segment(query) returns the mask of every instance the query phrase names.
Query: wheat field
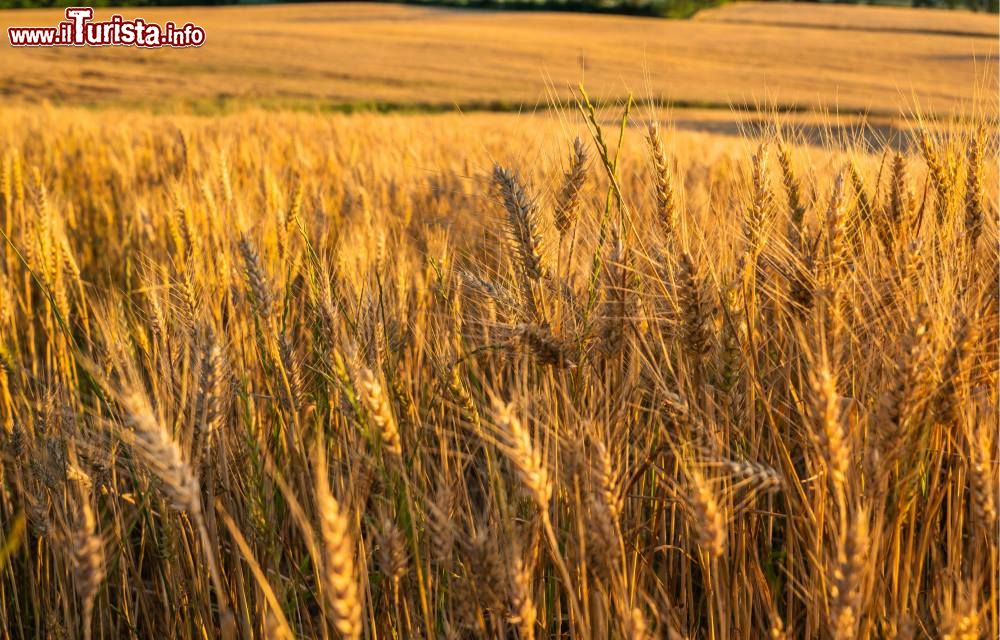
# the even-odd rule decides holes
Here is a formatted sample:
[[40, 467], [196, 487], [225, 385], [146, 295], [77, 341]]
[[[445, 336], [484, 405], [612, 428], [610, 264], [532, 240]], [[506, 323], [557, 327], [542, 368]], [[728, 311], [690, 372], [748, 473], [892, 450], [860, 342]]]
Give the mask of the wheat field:
[[[35, 104], [46, 99], [54, 104], [147, 107], [168, 111], [195, 108], [208, 112], [252, 106], [302, 109], [415, 105], [531, 111], [554, 100], [572, 100], [574, 87], [583, 79], [594, 95], [624, 99], [626, 95], [689, 106], [726, 107], [739, 104], [893, 115], [916, 94], [924, 108], [945, 112], [966, 112], [972, 87], [989, 96], [997, 91], [999, 25], [994, 15], [899, 8], [825, 6], [817, 3], [733, 3], [682, 21], [566, 13], [473, 11], [386, 4], [338, 2], [227, 7], [151, 7], [96, 10], [96, 19], [107, 19], [114, 12], [159, 23], [191, 21], [206, 28], [206, 45], [194, 50], [140, 50], [122, 47], [30, 49], [0, 47], [0, 97]], [[50, 26], [62, 19], [61, 9], [0, 11], [0, 28], [30, 25]]]
[[[179, 51], [112, 48], [0, 51], [0, 639], [236, 638], [757, 640], [974, 640], [1000, 637], [997, 425], [1000, 418], [1000, 254], [995, 16], [866, 7], [735, 3], [682, 22], [550, 13], [491, 13], [343, 2], [339, 4], [122, 10], [151, 20], [190, 19], [208, 30], [205, 48]], [[57, 10], [0, 12], [1, 25], [55, 23]], [[388, 106], [396, 113], [329, 113], [361, 103]]]
[[0, 358], [1, 473], [0, 626], [4, 638], [810, 638], [980, 638], [997, 636], [997, 269], [995, 122], [913, 123], [907, 139], [869, 145], [865, 136], [810, 146], [782, 119], [737, 138], [679, 131], [629, 102], [594, 107], [579, 93], [579, 108], [552, 117], [323, 115], [253, 111], [210, 118], [71, 109], [5, 107], [0, 122], [0, 212], [3, 216]]

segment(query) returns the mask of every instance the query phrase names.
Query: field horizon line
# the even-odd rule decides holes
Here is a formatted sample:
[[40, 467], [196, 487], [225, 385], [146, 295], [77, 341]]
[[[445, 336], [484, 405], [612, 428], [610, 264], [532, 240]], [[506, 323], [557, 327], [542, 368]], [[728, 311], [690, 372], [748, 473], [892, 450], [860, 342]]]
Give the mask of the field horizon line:
[[[573, 98], [536, 102], [509, 100], [477, 100], [444, 102], [369, 100], [348, 101], [247, 99], [221, 96], [216, 98], [194, 99], [155, 104], [144, 101], [119, 101], [103, 102], [46, 100], [45, 104], [58, 108], [77, 108], [96, 111], [146, 111], [154, 115], [177, 115], [210, 116], [234, 114], [255, 110], [315, 113], [428, 115], [461, 113], [478, 114], [488, 113], [529, 115], [576, 108], [577, 100]], [[719, 101], [672, 99], [661, 96], [642, 98], [625, 95], [598, 97], [594, 102], [600, 108], [620, 106], [630, 99], [634, 107], [693, 112], [730, 112], [734, 115], [814, 115], [818, 117], [847, 117], [882, 120], [904, 119], [912, 115], [902, 106], [897, 109], [868, 109], [822, 105], [813, 106], [793, 102]], [[963, 122], [975, 119], [977, 110], [960, 110], [943, 113], [921, 112], [921, 120], [933, 122]], [[24, 106], [16, 100], [6, 103], [8, 107]]]

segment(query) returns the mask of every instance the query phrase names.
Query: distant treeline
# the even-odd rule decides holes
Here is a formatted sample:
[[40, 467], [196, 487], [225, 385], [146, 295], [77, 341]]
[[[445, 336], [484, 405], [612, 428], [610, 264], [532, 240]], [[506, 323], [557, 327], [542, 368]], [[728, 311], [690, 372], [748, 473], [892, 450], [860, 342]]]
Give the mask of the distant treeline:
[[[601, 13], [678, 18], [689, 17], [701, 9], [723, 4], [727, 0], [382, 0], [399, 3], [502, 10], [533, 10]], [[231, 4], [266, 4], [271, 0], [0, 0], [0, 9], [74, 6], [78, 5], [100, 7], [124, 6], [224, 5]], [[845, 4], [868, 4], [924, 7], [965, 8], [996, 13], [1000, 10], [1000, 0], [835, 0]]]
[[[701, 9], [722, 4], [727, 0], [380, 0], [396, 3], [501, 10], [517, 10], [562, 11], [681, 18], [689, 17]], [[279, 3], [284, 0], [0, 0], [0, 8], [25, 8], [79, 6], [105, 7], [122, 6], [218, 5]], [[315, 0], [293, 0], [297, 2], [309, 2]]]
[[[667, 17], [689, 17], [701, 9], [722, 4], [727, 0], [380, 0], [397, 3], [502, 10], [529, 10], [624, 14], [629, 15]], [[123, 6], [223, 5], [280, 3], [284, 0], [0, 0], [0, 8], [60, 7], [77, 5], [100, 7]], [[318, 0], [292, 0], [309, 2]]]
[[[396, 0], [410, 4], [517, 10], [559, 10], [598, 13], [608, 13], [665, 17], [689, 17], [701, 9], [723, 4], [728, 0]], [[966, 8], [978, 11], [998, 12], [1000, 0], [792, 0], [818, 3], [879, 5], [946, 8]]]
[[723, 4], [727, 0], [400, 0], [406, 4], [436, 5], [460, 7], [530, 11], [531, 10], [600, 13], [677, 18], [686, 18], [695, 14], [698, 10]]

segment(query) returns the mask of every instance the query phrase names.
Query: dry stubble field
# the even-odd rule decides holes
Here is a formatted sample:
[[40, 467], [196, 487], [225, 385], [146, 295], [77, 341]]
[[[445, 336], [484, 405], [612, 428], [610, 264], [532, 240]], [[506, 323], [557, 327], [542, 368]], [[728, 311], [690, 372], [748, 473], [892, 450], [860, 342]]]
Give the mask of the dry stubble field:
[[[913, 33], [926, 25], [956, 33], [996, 27], [970, 14], [739, 4], [682, 23], [544, 14], [482, 14], [364, 5], [171, 10], [205, 22], [212, 47], [186, 52], [0, 50], [8, 96], [0, 116], [0, 638], [607, 638], [812, 639], [997, 637], [998, 238], [995, 101], [970, 102], [993, 91], [968, 56], [994, 39]], [[325, 107], [328, 101], [545, 101], [546, 85], [578, 80], [567, 24], [588, 47], [587, 84], [612, 97], [630, 88], [703, 102], [762, 91], [760, 67], [766, 52], [775, 99], [892, 111], [912, 105], [895, 93], [905, 77], [939, 113], [968, 115], [865, 131], [863, 118], [757, 115], [740, 136], [677, 129], [732, 130], [747, 120], [725, 111], [633, 107], [621, 129], [626, 100], [537, 114], [330, 114], [256, 109], [261, 106]], [[212, 116], [160, 112], [140, 91], [166, 92], [173, 79], [172, 111], [226, 94], [245, 99]], [[333, 35], [308, 57], [288, 37], [295, 30]], [[788, 54], [796, 30], [809, 31], [812, 53]], [[839, 27], [726, 25], [763, 21]], [[466, 66], [441, 55], [458, 46]], [[644, 55], [639, 33], [658, 35]], [[7, 23], [40, 13], [6, 12]]]

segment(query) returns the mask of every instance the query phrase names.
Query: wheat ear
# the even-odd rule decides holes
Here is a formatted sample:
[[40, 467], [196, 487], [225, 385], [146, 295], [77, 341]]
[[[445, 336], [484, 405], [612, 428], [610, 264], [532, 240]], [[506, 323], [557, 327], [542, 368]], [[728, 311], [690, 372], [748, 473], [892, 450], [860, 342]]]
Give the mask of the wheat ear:
[[330, 491], [325, 453], [321, 445], [317, 445], [315, 451], [315, 497], [318, 514], [320, 539], [322, 543], [322, 577], [327, 602], [329, 606], [328, 615], [334, 627], [347, 640], [359, 639], [362, 631], [362, 610], [358, 592], [354, 561], [354, 545], [350, 531], [349, 519]]
[[581, 193], [586, 182], [588, 167], [588, 157], [585, 145], [578, 136], [574, 141], [574, 147], [570, 162], [570, 169], [565, 174], [562, 188], [559, 193], [556, 203], [554, 214], [555, 226], [561, 235], [565, 234], [574, 226], [579, 215]]

